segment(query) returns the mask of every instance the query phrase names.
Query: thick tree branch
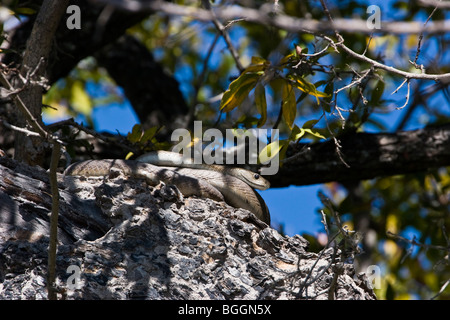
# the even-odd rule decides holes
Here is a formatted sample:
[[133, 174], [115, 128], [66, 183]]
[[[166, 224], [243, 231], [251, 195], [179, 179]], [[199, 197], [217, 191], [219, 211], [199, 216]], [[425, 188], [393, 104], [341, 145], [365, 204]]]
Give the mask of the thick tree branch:
[[[21, 67], [21, 73], [23, 77], [28, 77], [31, 70], [33, 70], [29, 80], [39, 79], [44, 79], [46, 72], [46, 67], [52, 46], [53, 37], [60, 22], [62, 16], [67, 6], [68, 0], [60, 1], [52, 1], [44, 1], [34, 23], [24, 54], [23, 63]], [[18, 125], [22, 127], [26, 123], [20, 115], [26, 113], [26, 118], [38, 131], [43, 137], [47, 137], [45, 131], [40, 127], [41, 123], [42, 95], [42, 88], [41, 84], [30, 81], [28, 83], [18, 84], [15, 87], [26, 86], [23, 90], [16, 99], [17, 106], [24, 106], [18, 116], [19, 121]], [[25, 161], [30, 164], [43, 164], [42, 140], [38, 139], [34, 139], [20, 133], [16, 135], [15, 154], [15, 158], [21, 160]], [[19, 96], [23, 100], [18, 99]]]
[[426, 7], [434, 7], [440, 9], [450, 9], [450, 1], [432, 0], [418, 0], [419, 5]]
[[[138, 179], [125, 179], [121, 175], [90, 180], [69, 177], [60, 181], [61, 214], [58, 223], [59, 240], [56, 275], [62, 297], [66, 299], [237, 299], [325, 299], [332, 279], [337, 278], [333, 267], [339, 263], [328, 251], [318, 254], [307, 250], [308, 242], [300, 236], [285, 237], [259, 220], [246, 210], [233, 208], [223, 203], [208, 199], [182, 198], [170, 187], [162, 184], [151, 188]], [[47, 232], [52, 198], [44, 191], [49, 188], [48, 177], [44, 170], [27, 166], [5, 157], [0, 157], [0, 275], [9, 275], [1, 278], [0, 297], [7, 299], [41, 299], [47, 297], [42, 279], [45, 271], [46, 248], [48, 244]], [[352, 264], [347, 263], [337, 282], [336, 299], [376, 299], [368, 285], [368, 278], [360, 274], [356, 275]], [[69, 266], [78, 267], [78, 276], [67, 271]]]
[[349, 169], [340, 160], [335, 150], [335, 143], [331, 140], [321, 143], [317, 143], [310, 146], [304, 145], [296, 146], [296, 151], [291, 148], [290, 153], [295, 155], [288, 156], [277, 175], [267, 177], [270, 181], [272, 187], [285, 187], [291, 185], [309, 185], [335, 181], [340, 182], [370, 179], [383, 176], [421, 172], [444, 166], [450, 166], [450, 124], [439, 127], [433, 127], [412, 131], [404, 131], [396, 133], [381, 133], [377, 134], [365, 133], [349, 133], [337, 138], [341, 145], [341, 152], [345, 162], [349, 164]]
[[[247, 21], [262, 24], [269, 25], [292, 32], [320, 33], [325, 31], [336, 30], [340, 32], [361, 33], [369, 35], [375, 32], [400, 35], [401, 34], [418, 34], [422, 32], [429, 34], [436, 34], [450, 31], [450, 26], [444, 21], [436, 21], [432, 24], [424, 27], [422, 23], [414, 21], [408, 22], [400, 22], [396, 21], [386, 22], [382, 22], [381, 29], [377, 30], [367, 28], [367, 21], [363, 19], [334, 19], [334, 24], [328, 21], [324, 21], [311, 19], [297, 18], [282, 14], [270, 15], [274, 11], [265, 11], [264, 8], [256, 9], [248, 8], [237, 6], [230, 6], [228, 7], [222, 7], [214, 13], [218, 19], [225, 20], [233, 20], [239, 18], [243, 18]], [[214, 18], [213, 14], [207, 10], [188, 6], [179, 5], [159, 0], [144, 2], [136, 0], [89, 0], [95, 3], [108, 3], [124, 10], [132, 12], [150, 12], [159, 11], [171, 15], [178, 15], [190, 17], [202, 21], [212, 21]]]

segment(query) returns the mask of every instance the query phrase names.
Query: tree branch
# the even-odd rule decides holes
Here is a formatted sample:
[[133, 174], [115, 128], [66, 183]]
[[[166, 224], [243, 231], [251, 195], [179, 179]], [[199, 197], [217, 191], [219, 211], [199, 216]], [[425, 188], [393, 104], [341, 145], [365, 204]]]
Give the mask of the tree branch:
[[224, 25], [219, 21], [215, 15], [215, 13], [212, 9], [209, 0], [202, 0], [202, 3], [205, 8], [206, 9], [212, 13], [213, 19], [212, 18], [213, 23], [220, 34], [221, 34], [225, 41], [232, 56], [235, 61], [236, 66], [240, 72], [241, 74], [245, 69], [242, 65], [240, 61], [239, 55], [237, 51], [234, 47]]
[[425, 7], [434, 7], [440, 9], [450, 9], [450, 1], [432, 0], [418, 0], [418, 4]]
[[438, 127], [433, 127], [412, 131], [403, 131], [395, 133], [381, 133], [377, 134], [365, 133], [348, 133], [337, 138], [340, 142], [342, 155], [349, 168], [344, 165], [335, 150], [335, 145], [332, 139], [327, 141], [310, 145], [299, 145], [288, 150], [288, 157], [284, 161], [277, 175], [267, 177], [270, 181], [272, 187], [285, 187], [291, 185], [306, 185], [317, 184], [335, 181], [340, 182], [362, 180], [383, 176], [421, 172], [444, 166], [450, 166], [450, 124]]
[[326, 37], [327, 40], [335, 44], [339, 48], [343, 49], [346, 53], [355, 58], [362, 61], [366, 62], [370, 64], [375, 68], [382, 69], [391, 73], [399, 75], [404, 77], [407, 79], [421, 79], [438, 81], [441, 80], [450, 80], [450, 73], [440, 74], [413, 73], [404, 71], [381, 63], [374, 60], [363, 55], [357, 53], [352, 50], [344, 45], [343, 41], [335, 42], [330, 39], [331, 38]]
[[[236, 6], [230, 6], [228, 7], [223, 7], [215, 12], [215, 16], [219, 19], [224, 20], [233, 20], [239, 18], [243, 18], [247, 21], [262, 24], [269, 25], [289, 31], [295, 32], [320, 33], [325, 31], [334, 30], [341, 32], [372, 34], [375, 30], [367, 28], [367, 21], [362, 19], [333, 19], [334, 23], [327, 21], [323, 21], [311, 19], [296, 18], [286, 15], [281, 14], [271, 15], [272, 11], [268, 12], [261, 9], [255, 9]], [[215, 18], [212, 13], [206, 10], [190, 6], [185, 6], [158, 0], [146, 2], [141, 2], [137, 0], [91, 0], [92, 2], [105, 4], [106, 3], [113, 5], [123, 10], [131, 12], [150, 12], [159, 11], [171, 15], [187, 16], [200, 21], [211, 21]], [[381, 28], [376, 32], [400, 35], [401, 34], [418, 34], [422, 32], [429, 34], [436, 34], [450, 31], [450, 26], [444, 21], [436, 21], [431, 25], [424, 27], [422, 23], [413, 21], [409, 22], [401, 22], [394, 21], [390, 22], [383, 22]]]

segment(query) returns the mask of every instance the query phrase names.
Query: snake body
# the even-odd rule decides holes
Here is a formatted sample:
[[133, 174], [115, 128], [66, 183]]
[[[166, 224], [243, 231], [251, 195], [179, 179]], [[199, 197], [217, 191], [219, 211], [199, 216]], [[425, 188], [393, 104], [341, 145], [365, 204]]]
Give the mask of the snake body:
[[166, 151], [154, 151], [142, 155], [135, 160], [142, 162], [149, 163], [160, 166], [179, 167], [197, 169], [202, 169], [210, 171], [214, 171], [233, 176], [243, 181], [252, 187], [261, 190], [265, 190], [270, 187], [270, 183], [259, 174], [251, 171], [236, 167], [232, 167], [210, 164], [196, 163], [190, 158], [185, 157], [178, 153]]
[[[65, 170], [64, 175], [81, 176], [104, 176], [109, 174], [112, 169], [118, 169], [128, 176], [145, 179], [151, 185], [155, 185], [162, 181], [167, 184], [171, 184], [177, 186], [181, 193], [186, 196], [196, 196], [226, 202], [232, 206], [246, 209], [252, 212], [260, 219], [270, 225], [270, 216], [269, 211], [264, 201], [256, 191], [249, 185], [245, 179], [253, 180], [252, 184], [260, 188], [268, 188], [268, 182], [260, 176], [244, 169], [238, 170], [219, 169], [223, 166], [203, 165], [196, 167], [183, 167], [178, 154], [172, 153], [174, 162], [170, 162], [170, 152], [159, 152], [165, 160], [158, 162], [157, 155], [151, 155], [153, 162], [163, 166], [142, 162], [142, 156], [138, 161], [113, 159], [95, 160], [90, 160], [74, 163]], [[241, 178], [243, 171], [246, 178]]]

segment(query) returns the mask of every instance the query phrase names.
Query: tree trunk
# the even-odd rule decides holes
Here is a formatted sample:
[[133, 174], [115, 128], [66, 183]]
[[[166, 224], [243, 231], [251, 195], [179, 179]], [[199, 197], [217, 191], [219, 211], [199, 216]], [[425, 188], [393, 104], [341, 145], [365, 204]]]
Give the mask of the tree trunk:
[[[17, 109], [18, 126], [23, 127], [32, 120], [41, 123], [43, 83], [42, 82], [46, 75], [46, 68], [51, 50], [55, 33], [68, 4], [69, 0], [44, 0], [41, 8], [38, 13], [26, 45], [21, 71], [23, 78], [27, 79], [27, 83], [18, 84], [18, 88], [24, 87], [24, 90], [19, 94], [32, 119], [28, 119], [25, 115], [24, 110]], [[36, 137], [32, 138], [24, 133], [17, 132], [15, 142], [15, 158], [32, 165], [43, 165], [45, 153], [42, 147], [42, 139]]]
[[[250, 212], [207, 199], [183, 198], [170, 186], [149, 187], [142, 181], [123, 177], [120, 173], [114, 172], [108, 177], [81, 179], [77, 177], [60, 178], [60, 196], [59, 241], [56, 273], [60, 291], [59, 298], [72, 299], [330, 299], [375, 299], [374, 293], [367, 287], [367, 278], [362, 274], [355, 276], [353, 265], [343, 260], [340, 249], [330, 247], [319, 254], [307, 251], [308, 242], [300, 236], [289, 237], [283, 236], [260, 221]], [[48, 217], [51, 207], [47, 174], [37, 167], [30, 167], [5, 157], [0, 157], [0, 297], [4, 299], [46, 299], [47, 295], [45, 283], [48, 240]]]

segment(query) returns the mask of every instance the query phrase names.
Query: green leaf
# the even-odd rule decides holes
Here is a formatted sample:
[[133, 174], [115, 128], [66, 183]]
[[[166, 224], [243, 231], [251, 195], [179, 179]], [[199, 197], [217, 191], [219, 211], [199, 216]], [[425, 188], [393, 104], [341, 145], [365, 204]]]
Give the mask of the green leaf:
[[292, 86], [290, 83], [286, 82], [283, 88], [282, 97], [282, 113], [284, 117], [286, 123], [289, 127], [291, 130], [295, 119], [297, 110], [296, 109], [296, 103], [295, 94]]
[[258, 73], [258, 72], [262, 74], [270, 65], [271, 64], [270, 61], [266, 60], [262, 58], [253, 56], [251, 60], [251, 65], [244, 70], [243, 73], [243, 74], [248, 73]]
[[158, 130], [158, 128], [159, 127], [155, 126], [150, 128], [146, 130], [145, 130], [140, 140], [141, 143], [144, 144], [148, 141], [154, 137]]
[[267, 67], [266, 65], [262, 64], [258, 64], [256, 65], [251, 65], [244, 70], [243, 73], [258, 73], [262, 75]]
[[279, 64], [282, 65], [284, 65], [290, 62], [291, 60], [296, 58], [296, 53], [293, 53], [289, 54], [282, 58]]
[[74, 81], [74, 82], [71, 88], [70, 97], [70, 103], [75, 111], [81, 113], [85, 115], [90, 115], [92, 110], [92, 102], [90, 97], [87, 93], [84, 88], [84, 83], [81, 81]]
[[327, 96], [329, 97], [325, 97], [323, 101], [324, 102], [322, 105], [326, 113], [327, 112], [331, 112], [330, 104], [331, 104], [332, 97], [334, 90], [334, 81], [329, 81], [324, 90], [325, 94], [329, 95]]
[[129, 160], [134, 154], [133, 152], [128, 152], [126, 156], [125, 155], [125, 160]]
[[259, 161], [259, 163], [267, 163], [277, 155], [283, 147], [287, 146], [289, 142], [288, 140], [276, 140], [263, 148], [258, 157]]
[[270, 62], [269, 61], [265, 59], [260, 57], [252, 56], [251, 60], [251, 64], [253, 65], [262, 64], [270, 64]]
[[296, 124], [292, 129], [289, 139], [289, 141], [296, 141], [300, 139], [305, 133], [305, 130], [303, 128], [299, 128]]
[[311, 95], [315, 96], [318, 104], [319, 104], [319, 99], [317, 98], [326, 98], [330, 97], [330, 95], [326, 93], [318, 91], [317, 91], [315, 86], [311, 83], [300, 77], [294, 76], [288, 76], [290, 77], [288, 78], [292, 80], [292, 85], [293, 85], [298, 89], [302, 91]]
[[17, 14], [22, 15], [31, 15], [36, 14], [36, 10], [31, 8], [23, 7], [19, 8], [17, 8], [13, 11]]
[[242, 124], [245, 128], [254, 127], [258, 122], [260, 120], [255, 117], [249, 116], [244, 114], [238, 118], [233, 126], [233, 128], [239, 128]]
[[383, 81], [379, 80], [376, 85], [374, 89], [373, 88], [371, 98], [370, 102], [375, 106], [378, 105], [380, 101], [383, 94], [385, 88], [385, 84]]
[[306, 132], [312, 135], [322, 139], [326, 140], [326, 137], [325, 137], [319, 133], [311, 130], [312, 129], [302, 129]]
[[132, 143], [136, 143], [141, 140], [142, 134], [142, 128], [140, 124], [135, 124], [133, 127], [131, 132], [127, 134], [127, 139]]
[[[316, 137], [327, 140], [326, 139], [326, 137], [325, 137], [319, 133], [309, 128], [300, 128], [296, 125], [294, 125], [289, 138], [289, 141], [296, 141], [303, 137], [306, 133], [308, 133]], [[312, 122], [316, 121], [317, 123], [317, 120], [312, 120], [307, 122]]]
[[254, 87], [259, 79], [260, 75], [253, 73], [245, 73], [231, 83], [228, 90], [224, 93], [221, 102], [220, 109], [226, 112], [228, 112], [232, 110], [243, 102], [243, 101]]
[[255, 103], [258, 111], [261, 115], [261, 117], [257, 125], [258, 128], [262, 127], [266, 122], [267, 118], [267, 104], [266, 99], [265, 90], [264, 86], [260, 83], [259, 82], [256, 86], [255, 91]]
[[314, 119], [312, 120], [307, 121], [303, 124], [302, 128], [305, 129], [309, 129], [311, 128], [319, 122], [319, 120]]

